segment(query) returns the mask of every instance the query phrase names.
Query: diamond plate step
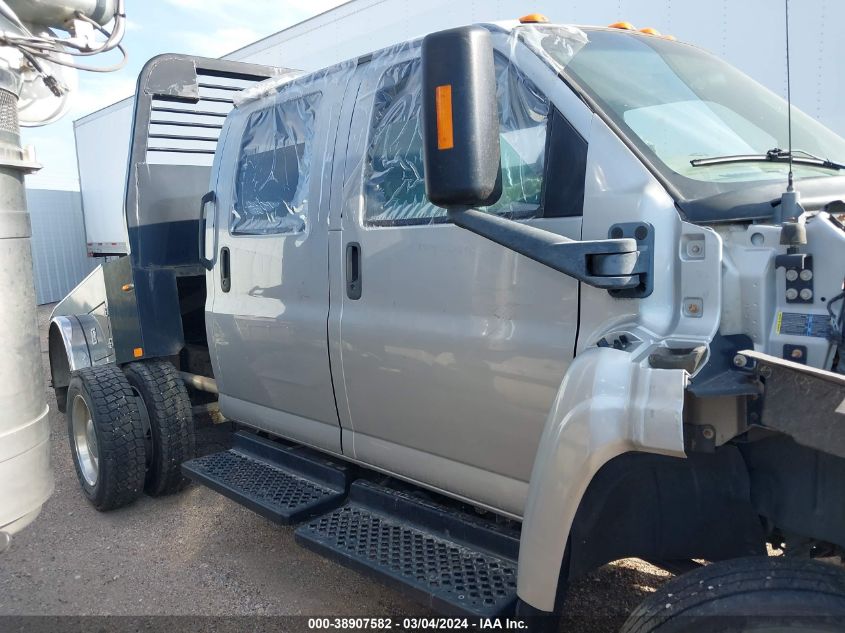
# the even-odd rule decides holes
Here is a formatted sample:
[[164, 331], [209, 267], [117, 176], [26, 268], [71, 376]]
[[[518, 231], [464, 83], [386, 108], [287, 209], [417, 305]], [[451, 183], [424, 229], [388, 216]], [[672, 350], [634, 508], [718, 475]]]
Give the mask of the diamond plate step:
[[185, 476], [216, 491], [263, 516], [280, 524], [294, 524], [331, 510], [343, 504], [349, 485], [349, 473], [346, 467], [329, 461], [308, 449], [284, 446], [249, 433], [240, 432], [235, 435], [233, 449], [197, 458], [182, 464], [182, 471]]
[[380, 487], [358, 479], [352, 484], [348, 504], [298, 527], [294, 535], [300, 544], [348, 566], [380, 579], [439, 611], [450, 614], [490, 617], [507, 615], [513, 610], [516, 600], [518, 533], [503, 530], [472, 517], [395, 490]]

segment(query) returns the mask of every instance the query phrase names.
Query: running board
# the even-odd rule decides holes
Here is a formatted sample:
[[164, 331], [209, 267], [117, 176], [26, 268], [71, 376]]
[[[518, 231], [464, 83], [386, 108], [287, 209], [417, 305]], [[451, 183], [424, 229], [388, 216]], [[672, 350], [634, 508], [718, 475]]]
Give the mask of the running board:
[[384, 488], [362, 480], [352, 483], [347, 504], [296, 529], [295, 536], [300, 544], [352, 568], [381, 580], [440, 612], [456, 615], [482, 617], [500, 617], [512, 613], [516, 600], [517, 562], [519, 535], [514, 531], [507, 531], [474, 517], [395, 490]]
[[233, 449], [198, 458], [182, 464], [182, 471], [185, 476], [216, 491], [272, 521], [285, 525], [301, 522], [340, 506], [346, 497], [351, 475], [345, 466], [331, 462], [306, 448], [285, 446], [250, 433], [240, 432], [235, 435]]

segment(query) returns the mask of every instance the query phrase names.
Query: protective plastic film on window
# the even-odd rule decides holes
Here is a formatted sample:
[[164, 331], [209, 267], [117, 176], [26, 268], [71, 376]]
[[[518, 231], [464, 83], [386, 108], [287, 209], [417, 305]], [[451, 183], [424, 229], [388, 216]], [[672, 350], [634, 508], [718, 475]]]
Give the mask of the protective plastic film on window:
[[232, 234], [298, 233], [305, 230], [306, 224], [316, 111], [321, 97], [319, 93], [288, 99], [279, 94], [268, 106], [252, 111], [248, 116], [242, 137], [236, 174], [235, 195], [230, 227]]
[[234, 107], [240, 108], [278, 93], [280, 89], [295, 79], [303, 75], [304, 71], [290, 70], [281, 73], [275, 76], [259, 82], [247, 88], [236, 93], [233, 99]]
[[[374, 96], [373, 116], [365, 176], [365, 223], [376, 226], [414, 225], [447, 221], [445, 210], [431, 204], [425, 194], [422, 147], [421, 86], [421, 60], [415, 59], [385, 67]], [[501, 131], [501, 152], [503, 191], [501, 199], [485, 211], [511, 218], [524, 219], [541, 216], [546, 139], [550, 105], [546, 97], [503, 56], [496, 55], [497, 88]], [[384, 55], [383, 61], [390, 60], [390, 55]]]
[[581, 49], [590, 42], [587, 33], [578, 27], [567, 25], [525, 25], [515, 30], [509, 39], [511, 51], [520, 43], [524, 43], [536, 54], [557, 70], [563, 70]]

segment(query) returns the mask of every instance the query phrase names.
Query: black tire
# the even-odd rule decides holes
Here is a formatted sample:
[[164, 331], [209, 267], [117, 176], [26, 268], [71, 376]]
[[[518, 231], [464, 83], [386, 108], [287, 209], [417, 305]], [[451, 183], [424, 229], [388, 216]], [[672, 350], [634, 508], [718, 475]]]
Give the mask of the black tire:
[[183, 382], [174, 366], [169, 362], [161, 360], [147, 360], [126, 364], [123, 369], [130, 384], [142, 402], [142, 416], [148, 418], [147, 469], [144, 491], [151, 496], [162, 496], [174, 493], [184, 488], [187, 481], [182, 475], [180, 467], [183, 462], [193, 458], [195, 450], [195, 438], [192, 406]]
[[619, 633], [701, 633], [785, 631], [824, 633], [842, 631], [845, 620], [845, 571], [835, 566], [807, 559], [779, 557], [753, 557], [715, 563], [673, 579], [637, 607]]
[[113, 364], [79, 370], [73, 374], [68, 387], [67, 408], [68, 433], [75, 469], [85, 497], [100, 511], [114, 510], [132, 502], [142, 494], [145, 474], [145, 452], [144, 429], [139, 409], [131, 387], [121, 370]]

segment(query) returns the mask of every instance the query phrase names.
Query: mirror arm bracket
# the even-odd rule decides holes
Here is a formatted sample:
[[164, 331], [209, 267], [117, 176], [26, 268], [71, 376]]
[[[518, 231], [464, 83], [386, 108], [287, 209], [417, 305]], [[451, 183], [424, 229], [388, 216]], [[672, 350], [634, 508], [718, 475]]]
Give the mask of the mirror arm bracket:
[[653, 269], [653, 228], [645, 223], [615, 224], [610, 231], [610, 240], [579, 241], [542, 229], [473, 209], [450, 208], [447, 215], [454, 224], [594, 287], [607, 290], [612, 296], [620, 298], [642, 298], [650, 295]]

